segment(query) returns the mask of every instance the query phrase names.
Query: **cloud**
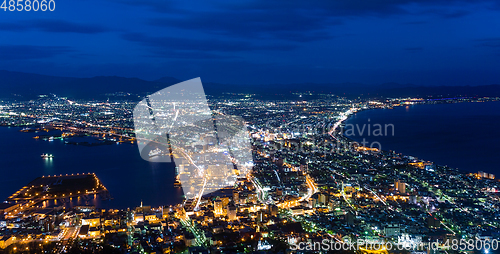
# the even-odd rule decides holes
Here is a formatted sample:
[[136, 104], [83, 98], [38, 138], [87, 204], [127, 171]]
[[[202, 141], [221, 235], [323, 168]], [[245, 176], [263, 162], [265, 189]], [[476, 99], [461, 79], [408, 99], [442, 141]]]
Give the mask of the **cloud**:
[[[195, 2], [188, 8], [180, 4], [173, 6], [170, 1], [166, 4], [168, 8], [177, 10], [169, 15], [149, 20], [146, 24], [160, 27], [175, 28], [205, 33], [229, 38], [271, 40], [275, 39], [293, 42], [307, 42], [331, 39], [338, 36], [335, 32], [335, 27], [341, 25], [351, 17], [360, 17], [373, 16], [383, 18], [397, 15], [402, 16], [412, 16], [416, 17], [434, 15], [444, 18], [459, 18], [470, 14], [472, 10], [466, 9], [472, 5], [479, 5], [490, 0], [336, 0], [311, 0], [307, 1], [299, 0], [276, 1], [262, 0], [251, 0], [247, 1], [213, 1], [208, 9], [204, 4]], [[149, 6], [161, 5], [164, 1], [147, 0]], [[424, 24], [423, 20], [416, 22], [408, 22], [405, 24]]]
[[419, 51], [425, 49], [422, 47], [407, 47], [409, 48], [404, 48], [404, 50], [411, 51]]
[[229, 40], [205, 39], [177, 38], [179, 37], [154, 37], [140, 33], [127, 33], [122, 35], [122, 38], [128, 41], [139, 43], [139, 44], [153, 48], [156, 50], [178, 50], [186, 52], [237, 52], [261, 50], [267, 50], [288, 51], [296, 48], [296, 45], [284, 44], [258, 44], [247, 41]]
[[8, 60], [6, 61], [15, 60], [24, 60], [35, 59], [50, 58], [55, 56], [75, 52], [71, 48], [62, 46], [46, 46], [24, 45], [0, 45], [0, 60]]
[[58, 33], [74, 33], [89, 34], [93, 34], [102, 33], [110, 30], [101, 25], [89, 24], [82, 24], [61, 20], [54, 20], [38, 19], [36, 20], [30, 20], [22, 21], [15, 23], [0, 23], [0, 31], [31, 31], [33, 30], [38, 31]]
[[274, 1], [259, 0], [255, 1], [249, 1], [244, 8], [266, 9], [303, 10], [310, 10], [321, 11], [330, 15], [339, 16], [364, 16], [368, 15], [381, 16], [404, 14], [410, 14], [407, 7], [409, 6], [430, 7], [439, 7], [439, 6], [448, 8], [451, 6], [459, 7], [465, 4], [499, 3], [499, 0], [372, 0], [368, 1], [364, 0], [351, 0], [347, 1], [343, 0], [331, 0], [327, 1], [321, 0], [311, 0], [307, 1], [297, 0], [289, 0], [284, 3], [280, 2], [279, 4]]
[[418, 25], [425, 24], [428, 22], [424, 21], [414, 21], [410, 22], [404, 22], [401, 24], [410, 25]]
[[[329, 0], [311, 0], [307, 1], [299, 0], [275, 1], [263, 0], [232, 1], [224, 0], [217, 0], [211, 1], [208, 5], [206, 1], [198, 0], [193, 0], [186, 4], [185, 2], [179, 1], [151, 0], [107, 0], [113, 2], [128, 5], [135, 8], [140, 7], [145, 7], [153, 11], [161, 13], [177, 14], [188, 13], [192, 10], [202, 9], [205, 7], [210, 6], [208, 14], [220, 11], [226, 13], [233, 11], [235, 15], [241, 14], [245, 15], [249, 12], [255, 11], [260, 12], [269, 11], [273, 13], [288, 13], [297, 14], [297, 11], [313, 11], [323, 17], [327, 15], [332, 16], [354, 16], [377, 15], [385, 15], [404, 14], [408, 12], [402, 6], [410, 4], [429, 5], [443, 4], [447, 5], [468, 3], [487, 2], [498, 2], [495, 0], [398, 0]], [[197, 13], [201, 16], [205, 13]]]
[[462, 10], [459, 10], [455, 11], [443, 14], [442, 16], [446, 18], [458, 18], [471, 14], [471, 12], [470, 11]]
[[50, 32], [67, 33], [67, 32], [74, 33], [92, 34], [101, 33], [109, 31], [108, 29], [100, 25], [86, 24], [80, 24], [72, 22], [57, 20], [39, 20], [33, 23], [34, 27], [46, 32]]
[[14, 23], [0, 23], [0, 31], [11, 31], [15, 32], [20, 31], [26, 31], [30, 29], [30, 27], [24, 24]]
[[291, 41], [304, 42], [328, 39], [334, 37], [329, 33], [328, 29], [333, 26], [341, 25], [342, 21], [338, 19], [331, 19], [321, 14], [313, 12], [305, 12], [298, 10], [277, 10], [246, 10], [240, 11], [228, 10], [203, 13], [194, 12], [176, 17], [171, 17], [155, 19], [151, 19], [148, 24], [156, 26], [181, 28], [182, 29], [202, 31], [206, 33], [248, 39], [279, 39], [287, 41]]
[[468, 15], [472, 13], [471, 11], [459, 9], [460, 10], [451, 10], [443, 9], [431, 8], [433, 9], [428, 9], [421, 12], [420, 14], [433, 14], [439, 16], [443, 18], [448, 19], [460, 18]]
[[234, 59], [241, 58], [233, 55], [225, 55], [217, 53], [213, 53], [196, 51], [186, 51], [188, 50], [176, 51], [167, 49], [157, 48], [154, 49], [150, 50], [150, 54], [144, 55], [147, 57], [161, 58], [172, 59], [184, 59], [188, 60], [192, 59], [201, 60], [213, 60], [218, 59], [216, 60]]
[[140, 7], [144, 7], [152, 11], [162, 13], [171, 13], [174, 11], [179, 11], [175, 6], [173, 2], [172, 1], [156, 0], [107, 0], [109, 1], [125, 5], [128, 5], [134, 8]]
[[496, 48], [500, 48], [500, 37], [496, 37], [498, 38], [492, 38], [478, 39], [474, 40], [479, 43], [478, 46], [487, 47]]

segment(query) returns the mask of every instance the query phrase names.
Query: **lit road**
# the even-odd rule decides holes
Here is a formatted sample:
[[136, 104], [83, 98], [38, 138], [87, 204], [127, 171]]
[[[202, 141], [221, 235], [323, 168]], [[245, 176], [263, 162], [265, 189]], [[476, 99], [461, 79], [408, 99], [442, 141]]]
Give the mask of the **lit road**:
[[76, 226], [72, 227], [68, 227], [63, 230], [62, 235], [60, 238], [60, 241], [54, 251], [54, 253], [66, 253], [71, 245], [73, 240], [77, 237], [80, 229], [80, 226]]
[[312, 178], [308, 175], [306, 177], [306, 182], [308, 186], [308, 192], [305, 196], [301, 198], [301, 201], [307, 200], [318, 191], [318, 190]]
[[200, 229], [195, 227], [195, 226], [189, 218], [187, 219], [181, 219], [181, 222], [185, 228], [186, 227], [195, 237], [195, 239], [197, 246], [205, 246], [207, 239], [205, 235], [203, 230]]
[[183, 157], [187, 159], [198, 171], [198, 175], [199, 177], [203, 177], [204, 181], [202, 189], [200, 190], [198, 194], [195, 198], [197, 201], [194, 209], [197, 210], [205, 189], [207, 182], [207, 177], [205, 176], [204, 175], [205, 172], [197, 166], [190, 156], [185, 152], [183, 148], [173, 145], [172, 146], [172, 147], [176, 147], [176, 151], [180, 151], [182, 153]]
[[258, 193], [258, 198], [260, 202], [265, 203], [272, 203], [272, 199], [268, 199], [267, 191], [263, 189], [257, 179], [250, 174], [248, 174], [247, 177], [252, 183], [256, 189], [259, 194]]
[[80, 228], [80, 226], [75, 226], [73, 227], [69, 227], [64, 229], [63, 235], [61, 239], [61, 240], [66, 241], [70, 240], [71, 239], [76, 238], [79, 232]]

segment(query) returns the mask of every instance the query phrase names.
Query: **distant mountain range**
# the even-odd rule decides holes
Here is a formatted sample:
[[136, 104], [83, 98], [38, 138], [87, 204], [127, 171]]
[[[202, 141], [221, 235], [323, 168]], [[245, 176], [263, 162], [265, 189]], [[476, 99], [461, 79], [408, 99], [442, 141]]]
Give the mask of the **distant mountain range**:
[[[165, 77], [152, 81], [148, 81], [137, 78], [127, 78], [115, 76], [101, 76], [89, 78], [60, 77], [0, 70], [0, 98], [33, 98], [39, 95], [52, 93], [61, 96], [79, 99], [100, 99], [108, 97], [123, 96], [127, 94], [132, 98], [139, 98], [168, 86], [183, 81], [172, 77]], [[404, 96], [433, 97], [480, 96], [500, 97], [500, 85], [468, 86], [418, 86], [410, 84], [387, 83], [378, 85], [370, 85], [355, 83], [327, 84], [305, 83], [300, 84], [234, 85], [204, 82], [205, 93], [216, 96], [226, 93], [254, 93], [268, 96], [275, 95], [285, 95], [297, 92], [305, 92], [309, 91], [327, 93], [348, 97], [400, 97]]]

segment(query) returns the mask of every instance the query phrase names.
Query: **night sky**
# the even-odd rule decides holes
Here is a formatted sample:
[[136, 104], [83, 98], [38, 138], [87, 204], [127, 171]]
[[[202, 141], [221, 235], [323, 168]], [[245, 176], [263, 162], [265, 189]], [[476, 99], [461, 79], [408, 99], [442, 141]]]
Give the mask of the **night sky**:
[[169, 76], [184, 80], [200, 76], [205, 81], [241, 84], [289, 83], [313, 82], [322, 83], [357, 82], [371, 84], [388, 82], [409, 83], [420, 85], [477, 85], [500, 84], [500, 1], [400, 0], [339, 0], [233, 1], [103, 0], [56, 0], [55, 12], [12, 12], [0, 10], [0, 69], [60, 76], [82, 77], [111, 76], [137, 77], [148, 80]]

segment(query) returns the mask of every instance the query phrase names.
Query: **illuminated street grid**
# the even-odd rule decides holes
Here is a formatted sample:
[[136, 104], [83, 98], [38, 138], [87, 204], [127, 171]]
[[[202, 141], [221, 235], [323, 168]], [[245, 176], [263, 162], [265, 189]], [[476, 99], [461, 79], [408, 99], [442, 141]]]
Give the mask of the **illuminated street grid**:
[[[70, 211], [61, 206], [47, 206], [37, 197], [29, 198], [31, 191], [21, 190], [0, 206], [3, 215], [0, 221], [0, 248], [30, 248], [38, 254], [50, 248], [62, 253], [74, 248], [94, 251], [115, 249], [148, 253], [178, 253], [198, 245], [198, 250], [209, 250], [213, 253], [254, 251], [286, 250], [294, 243], [330, 239], [340, 242], [351, 242], [361, 238], [401, 244], [407, 242], [459, 239], [499, 239], [500, 202], [498, 192], [500, 183], [493, 175], [482, 172], [468, 174], [407, 155], [384, 151], [373, 147], [356, 145], [341, 134], [343, 123], [353, 113], [372, 108], [387, 108], [426, 103], [448, 103], [495, 100], [499, 98], [457, 98], [438, 101], [431, 101], [415, 98], [400, 98], [377, 101], [351, 100], [328, 94], [301, 93], [278, 99], [265, 99], [253, 94], [227, 94], [221, 97], [209, 98], [211, 108], [215, 115], [235, 115], [243, 117], [247, 123], [252, 147], [253, 159], [253, 170], [245, 175], [230, 165], [220, 165], [222, 174], [215, 176], [226, 186], [209, 194], [203, 193], [180, 204], [162, 207], [151, 207], [146, 204], [127, 210], [104, 210], [94, 207], [76, 207]], [[50, 94], [29, 102], [7, 101], [0, 102], [0, 124], [4, 126], [20, 126], [25, 132], [38, 131], [40, 139], [66, 139], [76, 136], [93, 135], [105, 142], [129, 143], [142, 142], [135, 139], [131, 115], [136, 102], [120, 100], [100, 101], [73, 101]], [[178, 171], [196, 174], [200, 171], [200, 164], [217, 161], [216, 155], [203, 156], [214, 149], [210, 143], [201, 145], [196, 154], [184, 147], [172, 154]], [[63, 134], [51, 137], [44, 133], [51, 129], [60, 129]], [[197, 183], [205, 187], [211, 184], [201, 180]], [[14, 200], [21, 192], [24, 200]], [[207, 168], [204, 173], [217, 172]], [[184, 143], [177, 141], [178, 149]], [[59, 200], [63, 203], [67, 201], [65, 197]]]

